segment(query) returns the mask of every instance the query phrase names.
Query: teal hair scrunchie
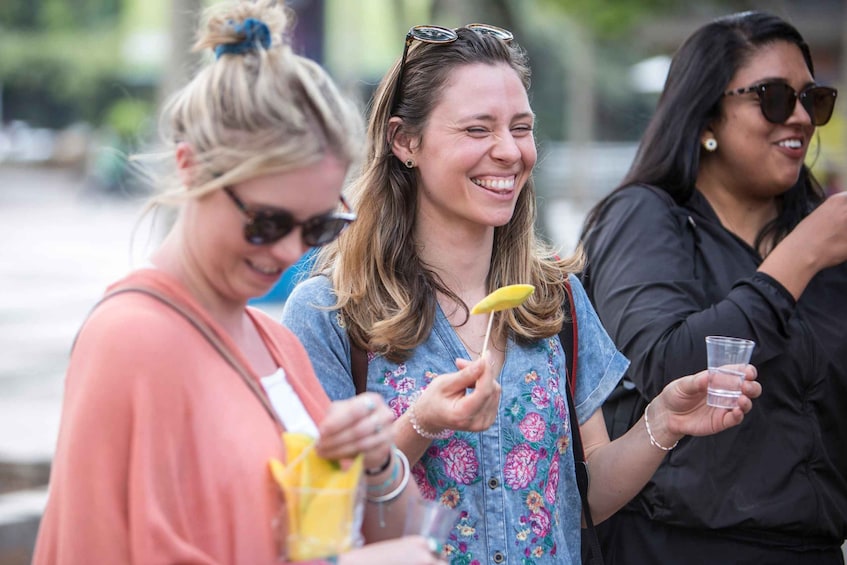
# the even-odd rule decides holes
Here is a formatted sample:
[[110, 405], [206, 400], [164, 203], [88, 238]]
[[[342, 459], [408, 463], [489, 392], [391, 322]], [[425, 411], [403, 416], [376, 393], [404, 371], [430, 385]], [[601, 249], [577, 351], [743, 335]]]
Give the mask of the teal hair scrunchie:
[[234, 30], [238, 35], [243, 35], [243, 39], [236, 43], [221, 44], [215, 47], [215, 52], [216, 60], [225, 54], [233, 54], [240, 55], [252, 51], [257, 50], [259, 46], [267, 50], [271, 45], [271, 38], [270, 31], [267, 25], [259, 19], [249, 18], [234, 26]]

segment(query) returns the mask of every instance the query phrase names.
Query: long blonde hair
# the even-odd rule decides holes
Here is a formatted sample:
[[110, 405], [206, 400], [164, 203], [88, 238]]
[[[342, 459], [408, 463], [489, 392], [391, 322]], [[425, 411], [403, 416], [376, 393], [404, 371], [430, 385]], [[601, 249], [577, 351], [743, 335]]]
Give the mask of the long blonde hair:
[[[400, 362], [430, 335], [435, 318], [438, 292], [462, 302], [419, 257], [413, 236], [417, 206], [417, 187], [414, 172], [406, 169], [392, 153], [387, 135], [389, 119], [395, 115], [402, 118], [404, 130], [411, 135], [419, 135], [455, 67], [476, 63], [510, 65], [529, 89], [529, 69], [524, 52], [515, 46], [461, 27], [456, 41], [448, 44], [414, 44], [410, 50], [404, 72], [402, 89], [395, 109], [391, 99], [398, 77], [399, 61], [383, 80], [376, 94], [369, 121], [367, 154], [362, 175], [353, 183], [351, 195], [359, 218], [336, 243], [320, 250], [316, 270], [331, 277], [339, 308], [353, 344]], [[512, 219], [505, 225], [495, 229], [488, 288], [492, 290], [508, 284], [527, 283], [535, 285], [536, 291], [524, 305], [498, 315], [499, 331], [511, 330], [517, 340], [529, 341], [558, 333], [563, 321], [562, 304], [565, 296], [562, 284], [568, 273], [581, 268], [581, 254], [562, 260], [535, 236], [536, 207], [534, 186], [530, 178], [518, 198]]]

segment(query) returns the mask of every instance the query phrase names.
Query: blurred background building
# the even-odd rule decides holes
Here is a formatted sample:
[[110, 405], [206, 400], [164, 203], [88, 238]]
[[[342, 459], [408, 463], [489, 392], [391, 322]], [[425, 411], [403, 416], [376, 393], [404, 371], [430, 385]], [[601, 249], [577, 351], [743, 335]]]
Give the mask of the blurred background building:
[[[43, 501], [60, 408], [62, 376], [69, 346], [78, 325], [107, 282], [127, 266], [135, 212], [151, 188], [126, 157], [130, 154], [157, 150], [157, 111], [165, 98], [187, 80], [199, 57], [189, 54], [199, 11], [213, 0], [0, 0], [0, 350], [3, 354], [0, 364], [0, 565], [28, 562]], [[687, 34], [714, 17], [743, 9], [765, 9], [793, 21], [810, 44], [820, 82], [842, 88], [847, 74], [847, 1], [843, 0], [429, 0], [287, 0], [299, 17], [292, 42], [298, 51], [322, 63], [345, 89], [360, 99], [363, 112], [381, 76], [401, 53], [406, 30], [414, 24], [431, 23], [450, 27], [480, 21], [509, 28], [529, 54], [533, 69], [532, 103], [536, 114], [540, 158], [536, 173], [542, 212], [538, 228], [566, 253], [572, 249], [586, 210], [620, 181], [635, 153], [635, 144], [651, 114], [671, 56]], [[834, 191], [845, 174], [845, 103], [841, 101], [830, 124], [819, 130], [818, 146], [809, 152], [809, 164]], [[154, 238], [157, 229], [135, 231]]]

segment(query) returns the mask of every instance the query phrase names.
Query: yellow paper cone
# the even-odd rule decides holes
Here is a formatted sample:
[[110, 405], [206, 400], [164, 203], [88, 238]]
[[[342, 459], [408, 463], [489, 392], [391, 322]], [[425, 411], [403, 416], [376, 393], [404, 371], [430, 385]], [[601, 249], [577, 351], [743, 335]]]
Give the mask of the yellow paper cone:
[[282, 490], [285, 497], [289, 517], [287, 547], [287, 558], [293, 561], [309, 560], [338, 554], [351, 548], [354, 537], [354, 513], [364, 457], [359, 455], [345, 469], [337, 462], [324, 459], [318, 456], [314, 449], [314, 439], [306, 435], [286, 432], [282, 435], [286, 448], [287, 464], [271, 458], [269, 465], [273, 477]]

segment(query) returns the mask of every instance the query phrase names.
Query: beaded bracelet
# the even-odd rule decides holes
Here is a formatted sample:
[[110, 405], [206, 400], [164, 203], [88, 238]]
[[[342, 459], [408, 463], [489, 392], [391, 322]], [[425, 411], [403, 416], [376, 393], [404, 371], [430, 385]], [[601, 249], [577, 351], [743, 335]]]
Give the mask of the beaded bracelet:
[[388, 468], [392, 461], [394, 452], [390, 451], [384, 463], [377, 468], [365, 469], [364, 472], [366, 476], [376, 476], [384, 472]]
[[648, 417], [648, 411], [651, 403], [647, 403], [649, 404], [645, 407], [644, 417], [645, 425], [649, 438], [651, 445], [652, 445], [662, 450], [667, 452], [672, 450], [679, 444], [679, 440], [675, 441], [673, 445], [669, 447], [665, 447], [658, 442], [654, 436], [651, 430]]
[[397, 487], [393, 490], [383, 495], [375, 496], [367, 495], [368, 502], [382, 504], [393, 501], [400, 496], [408, 484], [410, 476], [411, 475], [409, 461], [403, 452], [395, 447], [393, 449], [396, 456], [400, 461], [402, 465], [402, 477]]
[[415, 404], [420, 397], [423, 391], [419, 390], [410, 396], [410, 402], [408, 410], [411, 424], [416, 433], [422, 437], [430, 440], [445, 439], [452, 434], [452, 430], [448, 429], [441, 430], [440, 432], [432, 433], [425, 430], [419, 425], [415, 410]]

